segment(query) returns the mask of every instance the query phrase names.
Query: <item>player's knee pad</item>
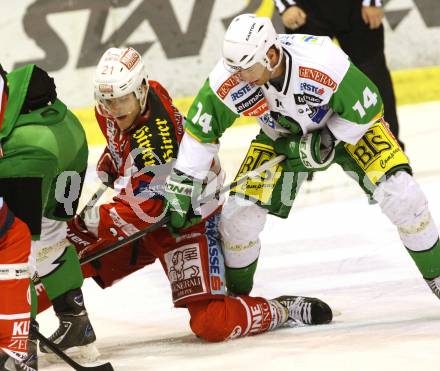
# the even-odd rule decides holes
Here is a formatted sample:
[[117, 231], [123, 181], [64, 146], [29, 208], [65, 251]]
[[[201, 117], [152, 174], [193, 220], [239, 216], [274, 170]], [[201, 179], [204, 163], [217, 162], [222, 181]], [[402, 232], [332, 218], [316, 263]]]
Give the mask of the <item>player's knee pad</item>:
[[378, 188], [375, 191], [373, 197], [379, 204], [383, 213], [388, 217], [393, 224], [397, 226], [404, 225], [411, 225], [424, 210], [427, 209], [427, 200], [423, 192], [410, 174], [401, 171], [379, 184]]
[[373, 197], [379, 204], [383, 213], [389, 218], [392, 223], [398, 227], [400, 236], [402, 241], [407, 248], [414, 251], [421, 251], [431, 248], [438, 239], [438, 232], [430, 214], [427, 200], [422, 190], [412, 176], [405, 172], [401, 171], [391, 177], [379, 185], [374, 193]]
[[223, 250], [226, 266], [233, 268], [239, 268], [247, 266], [255, 261], [259, 257], [260, 246], [259, 235], [263, 229], [266, 221], [267, 211], [254, 203], [237, 197], [231, 196], [222, 211], [219, 228], [223, 244]]

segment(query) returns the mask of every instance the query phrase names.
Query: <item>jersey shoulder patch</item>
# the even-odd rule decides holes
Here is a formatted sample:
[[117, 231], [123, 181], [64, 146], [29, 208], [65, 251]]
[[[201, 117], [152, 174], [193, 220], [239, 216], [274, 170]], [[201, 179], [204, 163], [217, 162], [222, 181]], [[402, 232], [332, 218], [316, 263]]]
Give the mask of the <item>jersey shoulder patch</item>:
[[309, 35], [296, 34], [291, 40], [291, 45], [287, 47], [292, 51], [296, 63], [299, 67], [299, 77], [305, 79], [313, 81], [320, 84], [324, 87], [328, 87], [335, 92], [339, 84], [343, 79], [350, 65], [349, 57], [328, 37], [321, 37]]
[[269, 109], [269, 107], [262, 89], [256, 85], [240, 80], [238, 76], [228, 70], [224, 65], [223, 60], [220, 60], [210, 75], [209, 78], [211, 88], [223, 103], [231, 109], [235, 113], [239, 115], [250, 116], [259, 116]]

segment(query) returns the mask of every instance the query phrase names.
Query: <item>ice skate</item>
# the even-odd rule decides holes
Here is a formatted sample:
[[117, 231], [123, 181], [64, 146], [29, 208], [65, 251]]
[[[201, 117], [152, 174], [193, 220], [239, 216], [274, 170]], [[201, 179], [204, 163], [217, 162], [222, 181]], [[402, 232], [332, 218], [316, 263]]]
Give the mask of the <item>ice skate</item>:
[[331, 322], [333, 316], [331, 308], [324, 302], [316, 298], [296, 296], [280, 296], [280, 297], [273, 299], [283, 306], [288, 311], [288, 318], [287, 322], [291, 324], [298, 324], [311, 325], [326, 324]]
[[[94, 344], [96, 337], [85, 308], [80, 290], [73, 290], [63, 296], [63, 301], [67, 306], [67, 310], [60, 311], [56, 311], [59, 319], [59, 327], [48, 339], [56, 344], [63, 351], [69, 350], [76, 347], [79, 351], [79, 357], [85, 361], [92, 362], [96, 360], [99, 356], [99, 352]], [[50, 353], [50, 350], [40, 344], [40, 351], [44, 353]], [[54, 357], [49, 357], [48, 361], [53, 361]]]

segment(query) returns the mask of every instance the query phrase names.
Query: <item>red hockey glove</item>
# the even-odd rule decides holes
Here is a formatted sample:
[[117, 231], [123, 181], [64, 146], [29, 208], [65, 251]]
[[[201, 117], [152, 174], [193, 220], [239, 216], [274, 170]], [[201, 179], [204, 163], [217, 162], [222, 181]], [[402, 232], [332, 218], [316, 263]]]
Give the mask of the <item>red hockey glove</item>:
[[92, 233], [88, 231], [80, 217], [77, 214], [75, 217], [67, 222], [67, 238], [70, 243], [75, 247], [80, 258], [83, 255], [84, 251], [88, 246], [96, 243], [98, 239]]
[[109, 187], [114, 188], [114, 183], [118, 176], [118, 172], [115, 161], [112, 157], [110, 151], [109, 153], [108, 147], [106, 147], [97, 164], [97, 173], [99, 178], [103, 183]]

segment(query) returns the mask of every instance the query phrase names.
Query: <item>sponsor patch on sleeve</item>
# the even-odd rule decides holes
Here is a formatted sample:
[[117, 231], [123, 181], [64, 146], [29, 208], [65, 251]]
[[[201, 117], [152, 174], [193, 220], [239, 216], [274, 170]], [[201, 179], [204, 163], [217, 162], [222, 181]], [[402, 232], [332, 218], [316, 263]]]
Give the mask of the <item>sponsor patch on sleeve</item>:
[[228, 79], [224, 81], [216, 91], [216, 92], [221, 99], [224, 99], [232, 88], [236, 86], [240, 83], [240, 79], [235, 75], [231, 75]]

